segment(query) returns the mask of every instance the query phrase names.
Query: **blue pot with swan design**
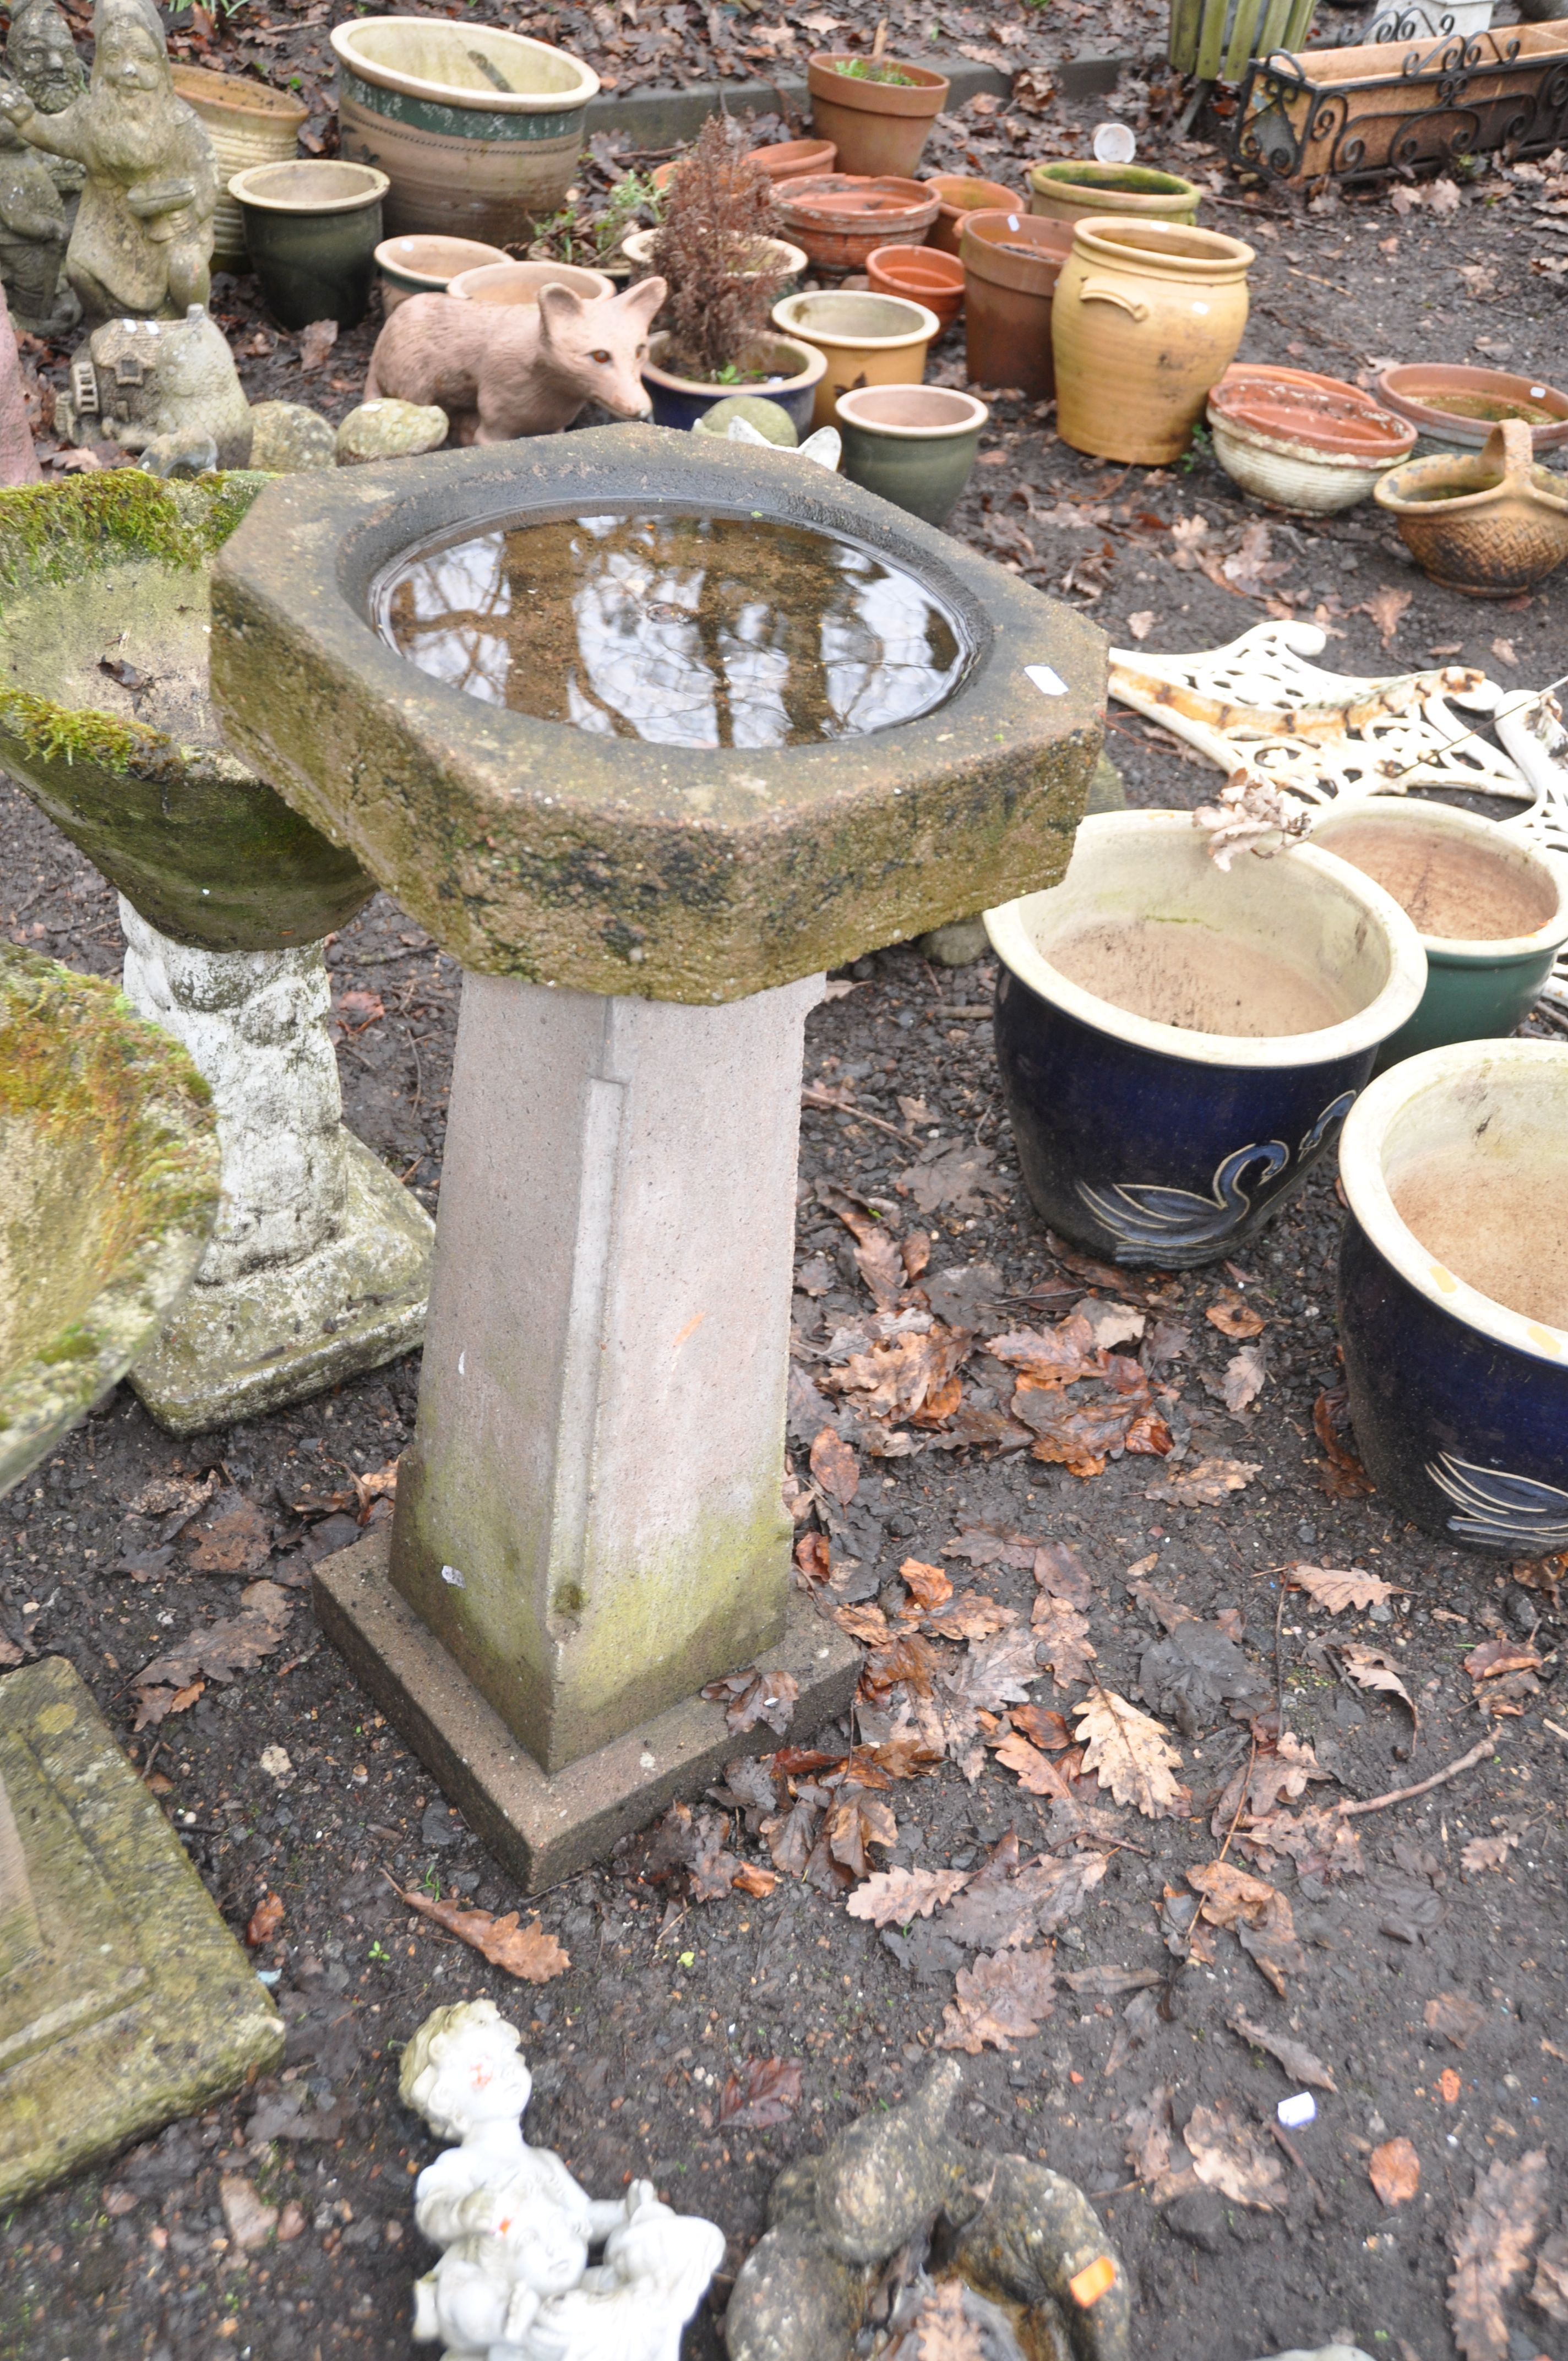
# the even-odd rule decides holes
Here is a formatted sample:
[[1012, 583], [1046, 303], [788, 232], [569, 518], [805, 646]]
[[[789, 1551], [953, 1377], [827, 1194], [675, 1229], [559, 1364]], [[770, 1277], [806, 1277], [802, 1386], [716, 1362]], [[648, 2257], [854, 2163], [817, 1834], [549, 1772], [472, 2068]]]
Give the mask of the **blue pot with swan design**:
[[1563, 1191], [1563, 1143], [1568, 1136], [1568, 1046], [1543, 1040], [1505, 1039], [1449, 1045], [1405, 1060], [1367, 1088], [1345, 1125], [1340, 1147], [1341, 1181], [1349, 1209], [1340, 1259], [1339, 1313], [1350, 1404], [1360, 1455], [1389, 1508], [1454, 1547], [1524, 1560], [1568, 1550], [1568, 1204]]
[[1347, 863], [1304, 844], [1263, 860], [1243, 851], [1227, 872], [1209, 858], [1208, 838], [1185, 812], [1118, 812], [1084, 820], [1062, 884], [986, 913], [985, 925], [1001, 966], [995, 1012], [995, 1043], [1025, 1189], [1050, 1227], [1109, 1261], [1179, 1270], [1236, 1254], [1292, 1193], [1328, 1147], [1371, 1074], [1379, 1046], [1410, 1016], [1426, 985], [1426, 961], [1414, 926], [1389, 895]]

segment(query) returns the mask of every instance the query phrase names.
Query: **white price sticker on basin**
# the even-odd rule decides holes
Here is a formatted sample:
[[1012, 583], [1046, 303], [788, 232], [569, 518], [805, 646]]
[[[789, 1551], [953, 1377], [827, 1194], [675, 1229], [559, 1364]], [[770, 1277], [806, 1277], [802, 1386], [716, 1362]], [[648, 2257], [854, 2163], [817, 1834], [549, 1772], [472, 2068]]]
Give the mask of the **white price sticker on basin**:
[[1068, 686], [1052, 667], [1043, 664], [1027, 665], [1024, 668], [1026, 676], [1044, 694], [1054, 697], [1068, 694]]

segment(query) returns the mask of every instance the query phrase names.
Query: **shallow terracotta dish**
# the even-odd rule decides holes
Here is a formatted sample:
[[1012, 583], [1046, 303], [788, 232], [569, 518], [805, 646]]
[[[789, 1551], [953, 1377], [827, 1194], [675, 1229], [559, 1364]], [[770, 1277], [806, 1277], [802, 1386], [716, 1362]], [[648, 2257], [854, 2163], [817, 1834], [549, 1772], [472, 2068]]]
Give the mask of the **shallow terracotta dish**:
[[956, 175], [927, 175], [923, 185], [939, 193], [938, 214], [927, 241], [932, 247], [955, 255], [959, 254], [963, 223], [969, 215], [986, 210], [1018, 211], [1021, 201], [1014, 192], [994, 181]]
[[782, 183], [777, 193], [787, 234], [818, 267], [848, 270], [862, 269], [872, 249], [889, 244], [921, 245], [938, 213], [939, 198], [921, 181], [892, 176], [868, 177], [835, 173], [808, 176]]
[[1442, 454], [1408, 462], [1377, 482], [1374, 497], [1395, 516], [1401, 536], [1424, 571], [1433, 579], [1471, 597], [1505, 598], [1535, 587], [1568, 557], [1568, 483], [1534, 462], [1530, 427], [1512, 419], [1493, 428], [1485, 450], [1477, 454]]
[[416, 234], [382, 241], [374, 251], [381, 283], [383, 313], [388, 315], [413, 294], [428, 292], [446, 293], [454, 278], [475, 269], [507, 265], [510, 259], [501, 249], [480, 242], [436, 235]]
[[547, 284], [562, 285], [588, 302], [615, 291], [614, 281], [605, 273], [584, 267], [540, 260], [508, 259], [459, 271], [449, 282], [446, 292], [460, 299], [488, 305], [537, 304], [540, 288]]
[[867, 258], [867, 273], [872, 291], [913, 298], [934, 313], [945, 329], [957, 318], [964, 296], [964, 269], [957, 258], [927, 247], [891, 245], [873, 249]]
[[776, 181], [805, 176], [832, 173], [838, 162], [838, 150], [831, 139], [795, 139], [748, 150], [748, 159]]
[[1368, 497], [1382, 475], [1409, 456], [1418, 432], [1410, 423], [1383, 409], [1355, 387], [1333, 379], [1234, 364], [1208, 395], [1207, 412], [1216, 458], [1235, 482], [1268, 504], [1297, 512], [1332, 514]]
[[1501, 371], [1467, 367], [1418, 364], [1395, 366], [1380, 372], [1374, 386], [1378, 401], [1416, 425], [1423, 435], [1458, 449], [1481, 449], [1495, 424], [1518, 417], [1530, 427], [1537, 455], [1568, 443], [1568, 396], [1539, 379]]

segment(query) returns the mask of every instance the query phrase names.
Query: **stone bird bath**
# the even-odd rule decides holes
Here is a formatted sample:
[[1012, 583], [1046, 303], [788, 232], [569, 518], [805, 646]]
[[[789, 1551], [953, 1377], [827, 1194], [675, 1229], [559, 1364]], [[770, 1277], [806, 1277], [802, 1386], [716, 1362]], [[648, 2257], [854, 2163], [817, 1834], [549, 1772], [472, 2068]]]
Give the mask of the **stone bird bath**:
[[619, 426], [270, 486], [214, 567], [212, 691], [226, 741], [425, 925], [466, 969], [417, 1435], [404, 1461], [391, 1537], [345, 1552], [317, 1574], [324, 1626], [471, 1821], [527, 1884], [551, 1883], [706, 1779], [736, 1743], [699, 1686], [753, 1661], [798, 1682], [797, 1734], [840, 1708], [853, 1690], [853, 1652], [789, 1589], [789, 1524], [780, 1502], [803, 1025], [827, 968], [1061, 876], [1102, 741], [1106, 664], [1101, 633], [938, 533], [786, 454]]
[[[0, 1678], [0, 2206], [232, 2090], [280, 2058], [282, 2026], [152, 1797], [124, 1759], [71, 1664], [57, 1657], [33, 1662]], [[217, 1213], [220, 1159], [209, 1092], [182, 1049], [136, 1017], [115, 988], [8, 946], [0, 948], [0, 1495], [43, 1459], [119, 1378], [189, 1286]]]
[[343, 1124], [322, 939], [370, 899], [374, 882], [221, 746], [207, 692], [208, 566], [267, 479], [241, 473], [179, 486], [128, 470], [0, 493], [0, 763], [120, 892], [130, 1000], [186, 1046], [213, 1090], [223, 1154], [224, 1203], [195, 1286], [131, 1376], [152, 1414], [180, 1433], [285, 1403], [389, 1359], [419, 1341], [427, 1290], [432, 1227], [422, 1209]]

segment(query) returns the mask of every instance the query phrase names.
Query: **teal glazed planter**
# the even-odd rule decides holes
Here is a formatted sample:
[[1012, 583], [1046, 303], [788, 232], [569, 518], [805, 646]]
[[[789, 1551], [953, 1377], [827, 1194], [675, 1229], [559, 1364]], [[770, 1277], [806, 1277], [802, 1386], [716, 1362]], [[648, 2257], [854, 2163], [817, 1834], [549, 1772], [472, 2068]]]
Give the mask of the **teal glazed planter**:
[[359, 324], [368, 308], [378, 247], [382, 240], [382, 202], [389, 186], [386, 175], [367, 166], [335, 160], [302, 159], [252, 168], [231, 180], [228, 191], [241, 208], [250, 258], [269, 311], [284, 328], [298, 331], [319, 320], [333, 319], [343, 331]]
[[998, 1060], [1026, 1191], [1048, 1226], [1110, 1261], [1176, 1270], [1238, 1253], [1299, 1187], [1369, 1079], [1378, 1047], [1411, 1016], [1425, 985], [1425, 962], [1415, 929], [1392, 897], [1348, 864], [1310, 846], [1218, 871], [1189, 814], [1120, 811], [1085, 819], [1062, 884], [985, 913], [986, 928], [1001, 965], [994, 1019]]
[[841, 471], [851, 481], [933, 525], [944, 524], [969, 481], [989, 412], [987, 406], [968, 393], [924, 385], [858, 388], [839, 397], [835, 411], [843, 443]]
[[[1313, 823], [1312, 841], [1368, 873], [1393, 894], [1418, 927], [1428, 962], [1427, 989], [1411, 1018], [1379, 1051], [1377, 1071], [1416, 1054], [1455, 1042], [1502, 1038], [1513, 1033], [1532, 1007], [1568, 936], [1568, 868], [1559, 857], [1484, 818], [1442, 803], [1376, 797], [1326, 812]], [[1443, 916], [1442, 931], [1435, 931], [1426, 913]]]
[[1387, 1511], [1461, 1549], [1521, 1560], [1568, 1550], [1568, 1237], [1562, 1220], [1562, 1144], [1568, 1128], [1568, 1047], [1533, 1039], [1455, 1044], [1410, 1058], [1378, 1079], [1354, 1106], [1342, 1134], [1339, 1171], [1348, 1210], [1339, 1271], [1339, 1326], [1356, 1444]]
[[330, 37], [338, 60], [341, 149], [344, 157], [377, 166], [390, 178], [386, 216], [389, 234], [434, 233], [470, 238], [505, 248], [527, 244], [538, 223], [561, 208], [585, 144], [586, 108], [600, 87], [593, 70], [561, 49], [493, 27], [433, 17], [367, 16], [335, 27]]

